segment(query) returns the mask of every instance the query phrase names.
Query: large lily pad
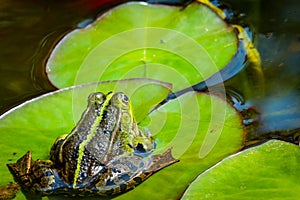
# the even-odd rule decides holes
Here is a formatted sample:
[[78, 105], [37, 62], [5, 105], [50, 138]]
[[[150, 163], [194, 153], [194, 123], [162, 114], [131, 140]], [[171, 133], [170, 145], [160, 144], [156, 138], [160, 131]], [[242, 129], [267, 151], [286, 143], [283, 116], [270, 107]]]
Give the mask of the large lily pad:
[[190, 92], [176, 99], [169, 102], [151, 113], [148, 118], [141, 122], [141, 126], [149, 128], [157, 141], [157, 148], [155, 153], [164, 152], [167, 148], [172, 147], [172, 154], [181, 161], [174, 164], [156, 173], [143, 183], [133, 190], [115, 199], [144, 199], [148, 197], [152, 199], [178, 199], [191, 182], [201, 173], [225, 157], [238, 151], [243, 145], [244, 128], [239, 115], [234, 108], [225, 101], [218, 97], [200, 93]]
[[[157, 199], [176, 199], [196, 176], [225, 157], [238, 151], [243, 145], [244, 129], [241, 118], [234, 108], [221, 98], [204, 94], [189, 92], [176, 99], [171, 101], [156, 109], [145, 119], [140, 122], [140, 126], [151, 131], [157, 142], [157, 147], [155, 153], [164, 152], [167, 148], [172, 147], [173, 155], [181, 161], [172, 165], [156, 173], [143, 183], [133, 190], [116, 198], [119, 199], [135, 199], [147, 196]], [[7, 184], [12, 178], [5, 166], [6, 163], [13, 162], [29, 149], [33, 152], [34, 159], [44, 159], [48, 157], [50, 147], [56, 137], [61, 134], [69, 132], [74, 125], [72, 105], [80, 104], [81, 110], [85, 108], [86, 95], [95, 89], [94, 85], [72, 88], [49, 94], [33, 100], [22, 105], [9, 112], [1, 117], [0, 125], [2, 153], [0, 170], [2, 177], [0, 185]], [[131, 97], [137, 114], [140, 105], [152, 104], [156, 101], [157, 102], [166, 96], [169, 91], [165, 84], [160, 84], [156, 81], [148, 86], [144, 86], [138, 90], [145, 90], [150, 93], [138, 92], [134, 92]], [[110, 81], [107, 84], [99, 85], [97, 89], [105, 92], [111, 90]], [[73, 102], [74, 98], [74, 90], [85, 100]], [[123, 82], [118, 89], [127, 88]], [[19, 199], [24, 199], [20, 192], [17, 197]], [[137, 98], [140, 100], [135, 104], [133, 98]], [[136, 82], [128, 85], [140, 85]], [[133, 90], [126, 91], [131, 94]], [[145, 94], [150, 95], [150, 97], [145, 96]], [[152, 99], [150, 102], [146, 99]]]
[[154, 106], [160, 102], [169, 94], [171, 85], [165, 83], [146, 79], [132, 79], [134, 80], [112, 81], [84, 85], [60, 90], [50, 93], [24, 103], [2, 115], [0, 118], [0, 144], [1, 148], [0, 167], [0, 175], [1, 173], [0, 185], [4, 185], [13, 180], [9, 172], [6, 166], [7, 163], [14, 162], [29, 150], [32, 150], [33, 159], [47, 159], [49, 156], [49, 150], [58, 135], [69, 133], [75, 125], [81, 115], [87, 104], [87, 97], [91, 92], [98, 91], [105, 93], [112, 91], [122, 91], [128, 95], [132, 100], [133, 107], [137, 117], [137, 121], [141, 121]]
[[150, 5], [143, 3], [128, 3], [117, 7], [102, 15], [92, 24], [83, 29], [77, 29], [65, 36], [56, 46], [47, 63], [47, 74], [54, 85], [60, 88], [73, 85], [102, 80], [117, 80], [125, 78], [134, 78], [139, 77], [156, 79], [172, 83], [176, 91], [195, 84], [206, 79], [217, 72], [228, 64], [237, 51], [238, 39], [233, 27], [225, 23], [218, 14], [204, 4], [195, 2], [189, 5], [184, 9], [180, 7], [157, 5]]
[[184, 195], [182, 199], [238, 199], [242, 200], [247, 199], [274, 199], [300, 199], [299, 188], [300, 190], [300, 182], [299, 178], [300, 174], [300, 151], [299, 146], [278, 140], [272, 140], [264, 144], [244, 151], [234, 156], [228, 158], [199, 176], [191, 185]]

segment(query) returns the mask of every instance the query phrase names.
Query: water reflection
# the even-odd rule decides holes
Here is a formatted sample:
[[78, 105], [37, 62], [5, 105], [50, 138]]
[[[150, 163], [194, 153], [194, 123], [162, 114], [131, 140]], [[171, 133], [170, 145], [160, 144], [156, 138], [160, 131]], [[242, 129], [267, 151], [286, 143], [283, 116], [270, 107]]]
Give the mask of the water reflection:
[[0, 77], [0, 113], [25, 100], [41, 94], [55, 89], [48, 81], [45, 73], [44, 62], [48, 54], [52, 47], [59, 38], [67, 32], [75, 28], [77, 23], [90, 16], [94, 16], [96, 11], [92, 9], [90, 5], [86, 4], [82, 1], [60, 1], [45, 1], [30, 0], [26, 1], [18, 0], [14, 1], [2, 0], [0, 6], [0, 35], [1, 39], [0, 48]]
[[258, 132], [266, 133], [278, 130], [290, 130], [297, 129], [300, 124], [300, 106], [299, 95], [289, 92], [284, 92], [279, 95], [275, 96], [270, 96], [266, 98], [260, 102], [259, 109], [262, 113], [261, 117], [261, 121], [262, 125], [258, 130]]
[[[288, 136], [294, 134], [299, 129], [300, 123], [300, 81], [299, 77], [300, 73], [300, 57], [299, 24], [300, 2], [294, 1], [278, 2], [280, 1], [253, 1], [248, 0], [241, 2], [228, 1], [233, 7], [237, 7], [246, 13], [246, 21], [253, 23], [256, 32], [255, 36], [256, 46], [260, 53], [262, 61], [262, 66], [265, 80], [263, 85], [259, 87], [264, 87], [265, 93], [255, 94], [256, 89], [252, 84], [248, 84], [248, 88], [240, 85], [241, 81], [245, 81], [241, 74], [229, 82], [230, 86], [243, 95], [247, 103], [247, 107], [255, 108], [260, 114], [260, 119], [255, 121], [255, 129], [250, 131], [250, 138], [279, 138], [289, 140]], [[246, 10], [242, 3], [244, 3], [249, 6], [249, 12]], [[255, 17], [250, 11], [256, 10]], [[252, 6], [249, 5], [252, 1]]]

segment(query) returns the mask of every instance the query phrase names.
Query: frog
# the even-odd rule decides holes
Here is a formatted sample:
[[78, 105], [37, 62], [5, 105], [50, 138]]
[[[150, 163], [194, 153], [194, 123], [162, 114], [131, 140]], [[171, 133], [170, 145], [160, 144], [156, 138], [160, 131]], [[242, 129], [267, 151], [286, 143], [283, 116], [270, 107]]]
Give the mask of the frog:
[[70, 133], [59, 136], [50, 149], [50, 156], [48, 160], [33, 160], [30, 150], [15, 163], [6, 164], [14, 178], [20, 185], [24, 194], [43, 196], [53, 195], [76, 196], [93, 196], [114, 197], [133, 189], [136, 187], [156, 172], [166, 167], [179, 161], [172, 156], [171, 148], [167, 149], [163, 154], [152, 154], [156, 148], [156, 143], [150, 132], [140, 128], [135, 120], [131, 103], [127, 95], [122, 92], [110, 92], [106, 94], [99, 92], [89, 94], [87, 106], [80, 119]]

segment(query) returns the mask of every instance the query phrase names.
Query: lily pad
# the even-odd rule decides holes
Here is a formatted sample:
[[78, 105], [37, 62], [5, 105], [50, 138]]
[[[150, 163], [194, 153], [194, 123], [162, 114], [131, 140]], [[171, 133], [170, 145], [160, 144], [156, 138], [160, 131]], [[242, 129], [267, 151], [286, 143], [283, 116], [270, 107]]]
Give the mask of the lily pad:
[[65, 36], [57, 45], [50, 56], [47, 65], [47, 71], [49, 78], [54, 85], [60, 88], [79, 84], [104, 80], [118, 80], [126, 78], [151, 78], [172, 83], [175, 91], [188, 87], [206, 79], [217, 72], [228, 64], [237, 51], [238, 39], [233, 27], [225, 23], [220, 16], [205, 4], [195, 2], [185, 8], [173, 6], [159, 5], [151, 5], [135, 2], [121, 5], [105, 13], [93, 23], [85, 28], [75, 30]]
[[181, 161], [163, 169], [154, 175], [133, 190], [118, 197], [115, 199], [143, 199], [146, 197], [151, 197], [151, 199], [178, 199], [191, 182], [201, 173], [224, 158], [236, 152], [243, 147], [244, 128], [240, 116], [233, 107], [225, 101], [217, 96], [201, 93], [189, 92], [167, 103], [152, 112], [147, 119], [143, 120], [140, 125], [149, 129], [155, 137], [157, 144], [157, 148], [155, 153], [160, 153], [171, 147], [173, 156]]
[[19, 158], [25, 154], [28, 150], [32, 151], [33, 159], [48, 159], [51, 146], [59, 135], [69, 133], [75, 125], [81, 115], [87, 104], [87, 98], [89, 94], [95, 91], [99, 91], [106, 93], [113, 91], [122, 91], [130, 97], [138, 122], [145, 118], [151, 109], [165, 98], [170, 92], [170, 84], [147, 79], [132, 79], [134, 80], [112, 81], [83, 85], [59, 90], [42, 96], [26, 102], [2, 115], [0, 118], [0, 144], [2, 153], [0, 163], [0, 175], [1, 173], [0, 185], [5, 185], [13, 180], [6, 166], [7, 163], [15, 162]]
[[[167, 148], [172, 147], [172, 154], [181, 161], [158, 172], [133, 190], [116, 198], [118, 199], [136, 199], [140, 197], [150, 196], [157, 199], [174, 199], [178, 198], [193, 179], [202, 172], [216, 163], [225, 157], [238, 151], [243, 146], [244, 130], [240, 116], [233, 107], [221, 98], [204, 94], [189, 92], [176, 99], [171, 101], [156, 109], [146, 118], [140, 122], [140, 127], [150, 130], [157, 142], [157, 147], [155, 153], [164, 152]], [[12, 179], [5, 165], [6, 163], [15, 161], [29, 149], [31, 149], [35, 160], [36, 158], [44, 159], [48, 157], [50, 147], [57, 136], [63, 133], [68, 133], [74, 126], [72, 105], [79, 104], [82, 110], [86, 107], [86, 97], [88, 93], [95, 90], [95, 84], [85, 86], [71, 88], [48, 94], [28, 102], [27, 102], [3, 115], [0, 120], [0, 125], [2, 153], [0, 170], [2, 177], [0, 184], [5, 184]], [[148, 86], [141, 87], [139, 90], [134, 90], [123, 89], [129, 86], [139, 85], [146, 80], [133, 80], [129, 82], [120, 84], [118, 90], [122, 89], [134, 94], [130, 97], [132, 100], [137, 114], [138, 112], [137, 108], [143, 109], [139, 105], [153, 104], [164, 98], [169, 92], [167, 85], [157, 82], [150, 82]], [[111, 90], [113, 82], [99, 84], [97, 89], [105, 92]], [[75, 90], [80, 95], [83, 100], [73, 102]], [[18, 193], [17, 199], [23, 199], [22, 193]], [[139, 98], [138, 102], [134, 103], [134, 98]], [[153, 99], [150, 101], [143, 102], [148, 99]], [[140, 93], [140, 97], [135, 95]], [[145, 96], [146, 93], [150, 97]]]
[[300, 190], [300, 182], [299, 178], [300, 174], [300, 151], [299, 146], [278, 140], [272, 140], [262, 145], [248, 149], [240, 153], [228, 158], [199, 176], [191, 185], [185, 193], [182, 199], [241, 199], [273, 199], [300, 199], [299, 188]]

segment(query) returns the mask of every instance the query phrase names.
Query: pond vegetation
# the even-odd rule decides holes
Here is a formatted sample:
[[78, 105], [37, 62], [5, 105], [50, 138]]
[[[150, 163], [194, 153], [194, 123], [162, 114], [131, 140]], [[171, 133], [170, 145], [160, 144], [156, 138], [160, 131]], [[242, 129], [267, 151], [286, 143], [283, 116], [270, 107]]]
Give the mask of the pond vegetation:
[[[70, 132], [79, 118], [85, 105], [86, 98], [81, 98], [96, 90], [107, 92], [116, 88], [131, 95], [137, 120], [141, 126], [150, 129], [157, 143], [157, 148], [154, 153], [160, 153], [172, 146], [173, 156], [181, 161], [158, 172], [135, 189], [116, 198], [133, 199], [146, 196], [177, 199], [181, 195], [183, 199], [204, 198], [212, 199], [237, 198], [242, 199], [251, 196], [264, 199], [281, 198], [289, 194], [296, 199], [297, 172], [299, 167], [299, 148], [292, 143], [298, 144], [299, 114], [299, 83], [297, 65], [299, 61], [299, 35], [285, 28], [293, 26], [298, 23], [294, 7], [280, 7], [283, 4], [265, 4], [259, 1], [245, 1], [243, 6], [236, 2], [226, 1], [231, 7], [215, 2], [227, 15], [226, 19], [229, 23], [243, 25], [239, 35], [244, 43], [239, 43], [234, 28], [225, 24], [220, 18], [209, 18], [216, 13], [198, 3], [191, 4], [184, 9], [158, 6], [162, 11], [143, 4], [133, 4], [119, 8], [98, 21], [90, 24], [95, 16], [108, 8], [108, 4], [100, 5], [93, 1], [77, 1], [72, 3], [65, 2], [58, 4], [17, 2], [13, 5], [3, 4], [2, 9], [9, 8], [3, 15], [5, 19], [1, 24], [2, 29], [6, 28], [4, 37], [10, 38], [1, 45], [8, 47], [3, 49], [3, 86], [4, 91], [1, 106], [3, 111], [15, 104], [43, 93], [55, 91], [25, 103], [2, 115], [0, 127], [3, 150], [0, 169], [2, 177], [1, 185], [5, 185], [12, 179], [5, 165], [9, 162], [13, 162], [28, 150], [32, 150], [35, 159], [39, 158], [46, 159], [50, 148], [57, 135]], [[234, 58], [242, 44], [248, 52], [248, 63], [237, 70], [224, 70]], [[130, 29], [138, 30], [130, 33], [135, 35], [136, 46], [126, 42], [128, 35], [119, 33]], [[266, 6], [283, 9], [280, 16], [265, 12]], [[63, 88], [74, 85], [104, 80], [99, 84], [90, 84], [58, 90], [54, 87]], [[201, 82], [220, 70], [226, 85], [215, 75], [206, 82]], [[262, 188], [276, 190], [272, 193], [251, 193]], [[65, 36], [60, 42], [55, 43], [65, 34], [75, 28], [75, 23], [82, 27]], [[188, 39], [182, 37], [178, 32], [186, 33], [193, 42], [184, 43]], [[202, 46], [197, 52], [197, 60], [193, 55], [196, 48], [194, 41]], [[138, 44], [149, 33], [149, 44]], [[52, 16], [59, 16], [67, 21], [63, 24]], [[202, 91], [194, 92], [187, 88], [192, 85]], [[120, 84], [106, 80], [127, 79]], [[252, 38], [261, 56], [261, 62], [253, 45]], [[109, 41], [99, 50], [94, 50], [104, 41]], [[249, 146], [253, 147], [232, 156], [229, 156]], [[107, 66], [106, 71], [96, 71], [102, 65]], [[7, 45], [12, 40], [19, 41], [18, 45]], [[26, 9], [33, 5], [37, 8], [34, 12]], [[116, 45], [121, 45], [125, 51], [117, 51]], [[196, 68], [205, 62], [206, 69]], [[139, 13], [147, 13], [144, 19], [139, 17]], [[285, 141], [272, 140], [264, 144], [259, 144], [271, 139], [280, 139]], [[200, 9], [206, 15], [201, 16], [197, 14]], [[164, 190], [158, 193], [160, 185], [164, 185]], [[166, 28], [172, 30], [166, 38]], [[23, 199], [22, 193], [18, 193], [17, 199]], [[28, 75], [18, 78], [25, 70]], [[176, 69], [182, 76], [172, 74]], [[196, 26], [200, 19], [203, 28]], [[108, 34], [120, 36], [116, 40]], [[16, 52], [22, 55], [15, 60]], [[270, 174], [276, 174], [270, 182]], [[105, 54], [99, 56], [99, 52], [104, 50]], [[223, 100], [226, 95], [230, 103]], [[273, 182], [283, 183], [282, 187]], [[10, 32], [20, 34], [10, 36]], [[18, 140], [18, 148], [13, 144]], [[230, 185], [220, 189], [220, 185]], [[226, 159], [215, 166], [222, 158]], [[125, 21], [120, 23], [119, 16]], [[64, 9], [71, 11], [67, 15]], [[196, 63], [200, 57], [202, 63]], [[196, 76], [200, 70], [202, 76]], [[146, 78], [158, 79], [158, 82]], [[207, 132], [214, 136], [205, 136]], [[258, 180], [262, 185], [255, 185]], [[149, 27], [147, 31], [140, 28]], [[164, 104], [157, 105], [165, 99]], [[145, 9], [140, 12], [135, 12], [139, 9]], [[16, 31], [17, 27], [24, 31]], [[158, 20], [165, 19], [168, 23]], [[272, 26], [277, 21], [277, 27]], [[16, 8], [25, 6], [21, 10]], [[34, 27], [34, 34], [30, 34]], [[143, 79], [129, 79], [138, 77]], [[136, 89], [143, 85], [142, 89]]]

